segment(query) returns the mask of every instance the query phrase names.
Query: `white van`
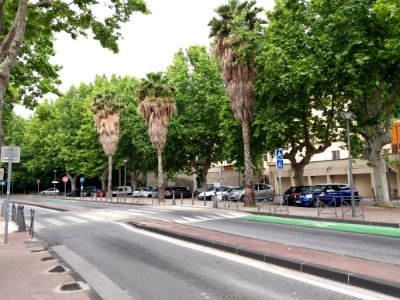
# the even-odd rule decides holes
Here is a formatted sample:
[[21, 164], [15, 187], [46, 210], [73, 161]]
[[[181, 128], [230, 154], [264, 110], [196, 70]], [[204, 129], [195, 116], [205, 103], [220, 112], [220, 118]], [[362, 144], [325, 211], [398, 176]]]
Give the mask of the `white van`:
[[132, 193], [132, 187], [130, 186], [122, 186], [115, 188], [112, 192], [112, 196], [116, 196], [131, 195]]

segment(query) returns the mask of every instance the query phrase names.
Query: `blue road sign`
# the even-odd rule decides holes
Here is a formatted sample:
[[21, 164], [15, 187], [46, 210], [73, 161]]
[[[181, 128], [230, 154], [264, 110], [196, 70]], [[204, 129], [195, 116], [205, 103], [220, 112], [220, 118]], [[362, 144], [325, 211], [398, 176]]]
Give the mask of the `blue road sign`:
[[276, 163], [276, 167], [278, 170], [282, 170], [284, 167], [284, 163], [283, 159], [277, 159]]
[[83, 177], [82, 178], [81, 176], [80, 181], [82, 184], [85, 180], [85, 178]]
[[283, 159], [283, 150], [281, 149], [276, 149], [275, 151], [276, 159]]

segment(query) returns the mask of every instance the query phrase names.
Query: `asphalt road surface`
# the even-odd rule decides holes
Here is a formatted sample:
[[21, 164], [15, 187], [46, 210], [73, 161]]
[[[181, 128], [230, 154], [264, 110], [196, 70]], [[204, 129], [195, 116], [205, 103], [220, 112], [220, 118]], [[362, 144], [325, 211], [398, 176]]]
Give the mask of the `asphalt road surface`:
[[[108, 206], [107, 209], [96, 207], [75, 212], [57, 212], [36, 207], [36, 230], [40, 238], [46, 241], [59, 256], [74, 270], [104, 299], [377, 299], [386, 297], [374, 293], [300, 273], [295, 272], [249, 259], [147, 232], [130, 227], [123, 221], [133, 218], [160, 218], [197, 226], [209, 226], [223, 230], [236, 230], [237, 233], [259, 232], [255, 235], [269, 236], [277, 229], [268, 227], [272, 224], [260, 224], [236, 219], [241, 216], [220, 211], [197, 209], [150, 207], [120, 207]], [[313, 232], [316, 240], [321, 238]], [[292, 233], [292, 238], [299, 233]]]

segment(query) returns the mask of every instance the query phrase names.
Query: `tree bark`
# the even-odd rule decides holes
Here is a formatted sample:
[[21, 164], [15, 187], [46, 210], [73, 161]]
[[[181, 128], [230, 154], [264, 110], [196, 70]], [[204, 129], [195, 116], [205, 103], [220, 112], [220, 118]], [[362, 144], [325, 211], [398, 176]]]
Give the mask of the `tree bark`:
[[78, 174], [72, 175], [67, 171], [66, 174], [69, 179], [71, 183], [71, 191], [75, 190], [76, 188], [76, 181], [78, 177]]
[[382, 147], [377, 145], [377, 141], [375, 138], [374, 143], [366, 143], [373, 146], [376, 146], [372, 148], [368, 148], [364, 149], [364, 154], [369, 162], [373, 170], [373, 174], [375, 183], [374, 190], [374, 195], [376, 202], [376, 206], [392, 206], [390, 199], [388, 187], [388, 182], [386, 174], [387, 167], [383, 156], [381, 152]]
[[158, 170], [158, 199], [159, 203], [162, 201], [164, 201], [164, 184], [163, 175], [162, 156], [162, 151], [161, 149], [157, 149]]
[[113, 157], [114, 156], [110, 155], [108, 157], [108, 177], [107, 194], [107, 195], [111, 202], [112, 200], [112, 171]]
[[245, 180], [245, 198], [244, 205], [247, 206], [251, 206], [255, 204], [253, 186], [252, 172], [252, 168], [250, 148], [250, 127], [249, 120], [243, 120], [242, 123], [242, 132], [244, 148], [244, 152]]
[[[15, 66], [25, 33], [26, 22], [27, 16], [27, 8], [28, 0], [20, 0], [17, 13], [15, 17], [12, 25], [6, 37], [1, 41], [0, 50], [0, 121], [0, 146], [3, 146], [4, 142], [3, 119], [4, 97], [5, 91], [10, 79], [10, 74], [14, 67]], [[1, 20], [2, 23], [5, 20]]]

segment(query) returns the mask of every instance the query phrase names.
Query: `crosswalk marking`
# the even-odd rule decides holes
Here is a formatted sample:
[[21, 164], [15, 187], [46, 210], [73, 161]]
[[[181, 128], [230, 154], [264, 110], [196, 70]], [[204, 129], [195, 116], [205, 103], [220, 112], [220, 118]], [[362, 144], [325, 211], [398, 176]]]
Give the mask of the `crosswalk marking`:
[[66, 223], [60, 220], [52, 218], [45, 218], [44, 220], [47, 222], [51, 223], [58, 226], [64, 226], [69, 224], [67, 223]]
[[[92, 221], [101, 221], [105, 222], [111, 220], [119, 220], [144, 216], [148, 218], [156, 218], [156, 214], [163, 213], [167, 211], [180, 210], [187, 210], [183, 207], [179, 207], [172, 206], [168, 207], [149, 207], [145, 209], [136, 209], [132, 208], [124, 210], [117, 210], [107, 211], [102, 209], [100, 210], [94, 210], [77, 213], [73, 216], [63, 216], [39, 219], [40, 223], [35, 219], [35, 228], [37, 230], [54, 226], [64, 226], [76, 224], [83, 224]], [[232, 211], [226, 212], [204, 215], [194, 214], [190, 216], [177, 216], [174, 218], [167, 217], [166, 221], [184, 224], [216, 220], [237, 218], [249, 215], [246, 213], [236, 212]]]
[[71, 216], [65, 216], [61, 218], [74, 222], [79, 223], [85, 223], [89, 221], [75, 217]]

